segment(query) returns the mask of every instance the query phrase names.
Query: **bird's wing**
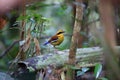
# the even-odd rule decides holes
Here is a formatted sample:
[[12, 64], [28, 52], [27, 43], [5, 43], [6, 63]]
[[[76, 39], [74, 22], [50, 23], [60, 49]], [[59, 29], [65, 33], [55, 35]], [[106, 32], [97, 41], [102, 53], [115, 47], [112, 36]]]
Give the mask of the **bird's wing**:
[[52, 36], [50, 40], [47, 42], [56, 42], [58, 40], [58, 36], [56, 35], [54, 36]]

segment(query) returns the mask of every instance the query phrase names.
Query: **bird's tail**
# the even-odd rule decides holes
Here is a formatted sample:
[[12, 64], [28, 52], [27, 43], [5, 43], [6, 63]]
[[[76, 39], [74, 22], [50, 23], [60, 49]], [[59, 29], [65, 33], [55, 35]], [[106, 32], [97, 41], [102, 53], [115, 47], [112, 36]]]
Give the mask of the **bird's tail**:
[[50, 44], [48, 43], [50, 42], [46, 42], [46, 43], [43, 44], [45, 45]]

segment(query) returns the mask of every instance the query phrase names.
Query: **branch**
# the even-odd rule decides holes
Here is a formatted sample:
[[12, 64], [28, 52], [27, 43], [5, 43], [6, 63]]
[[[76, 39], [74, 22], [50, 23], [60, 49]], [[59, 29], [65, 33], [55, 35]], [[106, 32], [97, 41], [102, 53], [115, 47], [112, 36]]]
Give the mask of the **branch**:
[[[21, 30], [20, 35], [21, 40], [24, 40], [25, 34], [25, 30], [24, 32], [25, 28], [25, 24], [26, 24], [25, 20], [22, 20], [21, 25], [22, 32]], [[26, 0], [22, 0], [22, 4], [23, 2], [22, 7], [22, 16], [25, 16], [26, 14], [25, 8], [26, 10], [25, 5]], [[25, 54], [22, 48], [20, 46], [20, 51], [21, 51], [20, 55], [20, 59], [23, 60], [25, 59]]]
[[[18, 62], [19, 67], [25, 70], [27, 70], [25, 69], [29, 70], [29, 72], [32, 72], [38, 70], [39, 70], [48, 66], [51, 65], [55, 66], [56, 68], [64, 66], [67, 62], [68, 63], [69, 50], [66, 50], [62, 51], [58, 51], [58, 54], [51, 54], [53, 53], [38, 56], [27, 59], [28, 60]], [[83, 48], [77, 49], [76, 56], [76, 60], [75, 60], [77, 64], [80, 64], [79, 67], [89, 66], [93, 65], [94, 67], [95, 63], [101, 62], [103, 54], [103, 52], [101, 48], [97, 47], [93, 47], [91, 48]]]
[[0, 54], [0, 59], [1, 59], [13, 48], [15, 44], [16, 44], [21, 40], [16, 40], [18, 41], [15, 41], [4, 51]]
[[99, 17], [98, 19], [91, 21], [85, 24], [85, 26], [87, 26], [98, 21], [100, 21]]

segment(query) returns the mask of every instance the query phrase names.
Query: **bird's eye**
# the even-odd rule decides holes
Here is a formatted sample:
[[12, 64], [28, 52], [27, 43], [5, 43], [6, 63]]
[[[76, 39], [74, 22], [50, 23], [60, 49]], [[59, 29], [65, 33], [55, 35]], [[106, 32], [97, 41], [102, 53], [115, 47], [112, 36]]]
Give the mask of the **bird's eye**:
[[58, 32], [60, 33], [56, 33], [59, 34], [64, 33], [62, 32]]

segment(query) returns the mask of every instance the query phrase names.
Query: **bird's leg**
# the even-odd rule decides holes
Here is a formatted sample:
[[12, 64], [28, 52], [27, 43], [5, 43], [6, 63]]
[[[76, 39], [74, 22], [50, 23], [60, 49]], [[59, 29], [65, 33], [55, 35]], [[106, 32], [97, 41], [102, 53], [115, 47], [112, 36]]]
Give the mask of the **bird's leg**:
[[54, 50], [55, 48], [54, 53], [57, 54], [57, 50], [58, 52], [57, 47], [54, 46]]

